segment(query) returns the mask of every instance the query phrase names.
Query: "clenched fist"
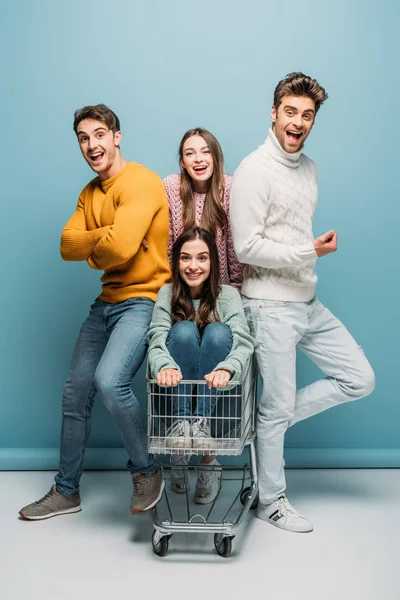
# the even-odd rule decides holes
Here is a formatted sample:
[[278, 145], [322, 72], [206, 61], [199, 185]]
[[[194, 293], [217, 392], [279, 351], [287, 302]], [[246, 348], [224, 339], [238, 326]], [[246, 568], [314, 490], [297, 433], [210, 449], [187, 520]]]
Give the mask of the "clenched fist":
[[330, 230], [314, 240], [314, 247], [318, 257], [324, 256], [337, 250], [337, 235], [335, 231]]

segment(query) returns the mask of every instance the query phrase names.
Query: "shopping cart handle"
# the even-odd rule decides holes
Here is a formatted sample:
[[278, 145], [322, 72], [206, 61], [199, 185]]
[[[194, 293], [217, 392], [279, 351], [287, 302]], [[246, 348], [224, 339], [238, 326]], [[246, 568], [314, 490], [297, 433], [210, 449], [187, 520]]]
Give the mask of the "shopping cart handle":
[[[200, 380], [182, 380], [178, 383], [180, 384], [203, 385], [208, 385], [206, 381], [204, 379]], [[226, 387], [230, 387], [234, 386], [241, 385], [241, 382], [237, 380], [229, 380], [229, 381]], [[156, 379], [147, 379], [147, 383], [154, 384], [158, 385]], [[163, 386], [159, 385], [159, 387], [177, 387], [175, 386], [166, 386], [168, 385]], [[223, 388], [217, 388], [220, 389], [225, 389]]]

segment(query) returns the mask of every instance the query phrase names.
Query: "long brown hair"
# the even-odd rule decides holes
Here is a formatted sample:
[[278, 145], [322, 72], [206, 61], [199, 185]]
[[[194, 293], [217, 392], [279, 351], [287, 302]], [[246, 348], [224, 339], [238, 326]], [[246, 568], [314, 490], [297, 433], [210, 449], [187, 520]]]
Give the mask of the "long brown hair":
[[[216, 302], [221, 290], [218, 255], [217, 247], [214, 238], [209, 231], [198, 227], [194, 227], [182, 233], [175, 242], [172, 252], [172, 291], [171, 306], [172, 324], [185, 320], [196, 322], [201, 332], [210, 322], [219, 320], [216, 308]], [[199, 309], [196, 316], [192, 299], [190, 295], [189, 287], [182, 279], [179, 272], [179, 263], [182, 248], [185, 242], [199, 239], [205, 242], [208, 248], [210, 257], [210, 272], [209, 276], [204, 283], [201, 292]]]
[[205, 141], [211, 153], [213, 160], [213, 173], [207, 184], [206, 194], [203, 213], [201, 219], [201, 227], [211, 232], [214, 237], [216, 233], [216, 226], [219, 225], [220, 229], [224, 229], [228, 224], [227, 216], [222, 204], [225, 189], [224, 174], [224, 159], [221, 147], [214, 135], [204, 128], [199, 127], [185, 132], [179, 146], [180, 180], [180, 195], [183, 207], [183, 223], [184, 229], [194, 228], [196, 224], [195, 204], [193, 195], [194, 191], [194, 182], [182, 165], [183, 155], [183, 147], [187, 139], [195, 135], [201, 136]]

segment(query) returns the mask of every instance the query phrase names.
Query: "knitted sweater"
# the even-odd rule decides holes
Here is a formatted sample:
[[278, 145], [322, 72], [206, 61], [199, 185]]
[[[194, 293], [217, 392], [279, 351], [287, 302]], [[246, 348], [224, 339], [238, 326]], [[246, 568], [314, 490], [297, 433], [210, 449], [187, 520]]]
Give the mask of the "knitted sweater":
[[314, 272], [315, 261], [317, 257], [313, 243], [312, 220], [317, 200], [317, 177], [315, 164], [300, 151], [292, 154], [284, 152], [271, 128], [265, 143], [243, 160], [234, 174], [231, 193], [231, 223], [234, 246], [239, 260], [246, 265], [242, 293], [249, 297], [285, 301], [308, 301], [313, 298], [317, 278]]
[[[110, 303], [118, 303], [133, 297], [147, 297], [154, 301], [160, 288], [170, 280], [170, 271], [167, 254], [168, 234], [169, 230], [168, 217], [168, 205], [163, 186], [159, 176], [141, 165], [131, 162], [126, 165], [114, 176], [104, 181], [96, 177], [81, 191], [76, 211], [66, 224], [61, 237], [61, 253], [64, 260], [80, 261], [85, 259], [93, 269], [104, 270], [102, 278], [103, 290], [99, 298]], [[145, 237], [148, 244], [148, 250], [144, 250], [140, 243]]]
[[[236, 289], [227, 285], [222, 285], [220, 294], [216, 305], [219, 321], [229, 326], [232, 334], [232, 348], [226, 359], [215, 366], [214, 370], [223, 369], [229, 370], [232, 374], [231, 378], [240, 381], [244, 378], [254, 347], [254, 343], [249, 331], [243, 309], [240, 295]], [[173, 360], [166, 346], [167, 337], [172, 325], [171, 320], [171, 308], [172, 284], [167, 284], [160, 291], [154, 308], [153, 315], [149, 331], [149, 344], [148, 361], [150, 376], [154, 379], [161, 369], [172, 368], [180, 370], [179, 365]], [[200, 300], [193, 300], [195, 311], [199, 310]]]
[[[222, 231], [218, 226], [216, 234], [216, 241], [218, 252], [220, 268], [220, 275], [222, 283], [231, 285], [240, 290], [243, 278], [243, 267], [237, 259], [234, 251], [229, 219], [229, 201], [230, 189], [232, 177], [225, 174], [225, 189], [222, 204], [228, 218], [228, 227]], [[182, 202], [180, 196], [180, 174], [174, 174], [167, 177], [163, 180], [169, 203], [170, 219], [170, 232], [168, 249], [170, 261], [172, 253], [172, 246], [184, 229], [183, 224], [183, 211]], [[206, 194], [201, 194], [194, 192], [194, 198], [196, 205], [196, 225], [200, 226]]]

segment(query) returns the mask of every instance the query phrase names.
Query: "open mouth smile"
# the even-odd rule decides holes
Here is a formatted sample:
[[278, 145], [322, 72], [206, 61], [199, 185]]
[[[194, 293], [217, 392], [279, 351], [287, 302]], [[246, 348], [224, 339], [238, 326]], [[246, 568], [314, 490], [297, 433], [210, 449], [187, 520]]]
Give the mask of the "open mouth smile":
[[302, 138], [303, 134], [302, 132], [290, 131], [289, 129], [287, 132], [286, 130], [286, 135], [290, 143], [296, 143]]
[[104, 155], [104, 152], [95, 152], [97, 153], [93, 153], [89, 154], [89, 158], [90, 160], [93, 164], [97, 164], [100, 163]]
[[199, 175], [204, 174], [208, 167], [206, 166], [196, 166], [198, 167], [193, 167], [193, 170]]

